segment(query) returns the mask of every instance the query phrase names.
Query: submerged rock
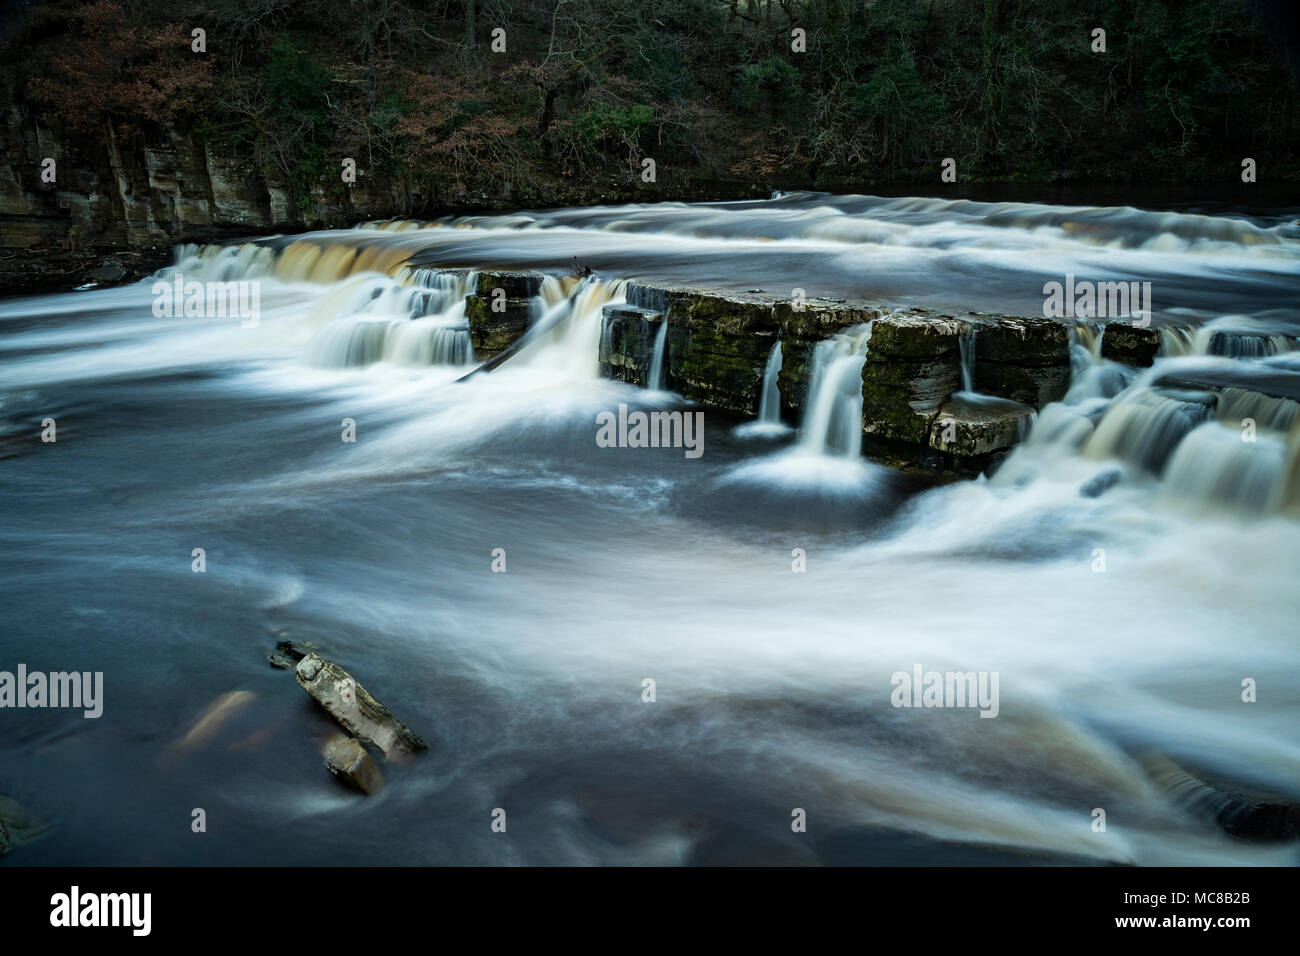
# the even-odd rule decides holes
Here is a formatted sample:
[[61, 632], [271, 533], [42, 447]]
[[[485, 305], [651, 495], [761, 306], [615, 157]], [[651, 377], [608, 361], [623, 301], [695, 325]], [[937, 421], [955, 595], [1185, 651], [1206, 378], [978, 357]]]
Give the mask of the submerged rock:
[[366, 795], [377, 793], [384, 785], [383, 775], [359, 740], [342, 734], [336, 734], [326, 741], [322, 749], [322, 755], [331, 774], [346, 782]]
[[1082, 497], [1094, 498], [1098, 497], [1113, 487], [1119, 484], [1123, 477], [1122, 469], [1115, 468], [1104, 471], [1092, 477], [1080, 487], [1079, 492]]
[[267, 658], [272, 667], [279, 669], [293, 669], [305, 656], [316, 651], [316, 646], [310, 642], [298, 642], [287, 640], [277, 642], [275, 649]]
[[124, 280], [128, 275], [128, 271], [118, 260], [110, 258], [106, 260], [99, 266], [88, 271], [89, 278], [97, 282], [114, 283]]
[[1286, 840], [1300, 836], [1300, 805], [1258, 800], [1233, 790], [1211, 786], [1169, 759], [1159, 755], [1148, 755], [1141, 762], [1152, 781], [1192, 814], [1214, 822], [1230, 835], [1243, 838], [1261, 840]]
[[255, 693], [245, 690], [227, 692], [219, 696], [208, 705], [183, 736], [172, 745], [172, 752], [184, 752], [205, 744], [212, 740], [231, 719], [255, 699]]
[[35, 840], [49, 832], [52, 828], [19, 802], [8, 796], [0, 794], [0, 858], [16, 847]]
[[355, 736], [379, 749], [387, 757], [428, 749], [423, 740], [393, 716], [390, 711], [339, 665], [311, 653], [298, 662], [295, 673], [299, 683], [338, 723]]

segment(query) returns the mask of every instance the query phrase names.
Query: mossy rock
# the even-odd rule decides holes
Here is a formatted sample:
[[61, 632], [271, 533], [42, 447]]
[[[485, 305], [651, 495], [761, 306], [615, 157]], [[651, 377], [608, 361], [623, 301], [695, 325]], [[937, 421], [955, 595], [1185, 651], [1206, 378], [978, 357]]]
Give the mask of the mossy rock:
[[659, 323], [664, 318], [657, 313], [626, 304], [612, 304], [604, 307], [602, 314], [602, 329], [600, 359], [602, 376], [645, 388], [653, 355], [653, 345]]
[[959, 400], [950, 400], [941, 407], [930, 428], [928, 443], [934, 450], [965, 458], [974, 458], [1009, 449], [1019, 443], [1033, 419], [1034, 411], [1032, 406], [1010, 401], [988, 404]]
[[974, 384], [976, 391], [989, 395], [1007, 399], [1040, 409], [1045, 405], [1061, 399], [1068, 390], [1071, 379], [1070, 365], [1034, 366], [1022, 366], [997, 362], [982, 362], [977, 359], [974, 371]]
[[502, 289], [507, 299], [530, 299], [539, 294], [543, 278], [542, 273], [534, 272], [491, 270], [484, 270], [477, 273], [475, 294], [490, 300], [496, 289]]
[[465, 313], [470, 332], [471, 342], [479, 361], [489, 359], [513, 345], [527, 330], [531, 317], [531, 299], [506, 299], [504, 312], [492, 312], [489, 299], [478, 295], [466, 296]]
[[875, 322], [869, 346], [869, 355], [884, 357], [929, 361], [951, 361], [959, 364], [959, 334], [964, 326], [950, 317], [920, 312], [911, 312], [898, 315], [887, 316]]
[[1143, 328], [1134, 326], [1129, 323], [1107, 323], [1102, 333], [1100, 353], [1103, 358], [1134, 367], [1150, 367], [1154, 362], [1161, 345], [1159, 330], [1151, 327]]
[[1070, 362], [1068, 328], [1054, 319], [1016, 317], [984, 313], [968, 313], [965, 319], [967, 326], [975, 332], [975, 370], [978, 377], [980, 363], [989, 362], [1027, 367], [1063, 366], [1068, 370]]

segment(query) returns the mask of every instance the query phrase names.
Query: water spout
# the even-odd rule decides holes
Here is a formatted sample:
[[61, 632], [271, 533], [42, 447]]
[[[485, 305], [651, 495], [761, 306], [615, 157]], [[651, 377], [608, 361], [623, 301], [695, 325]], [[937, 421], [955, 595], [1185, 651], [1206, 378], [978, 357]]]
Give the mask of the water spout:
[[811, 454], [839, 457], [858, 457], [861, 452], [862, 430], [862, 373], [873, 323], [869, 322], [864, 325], [856, 326], [816, 345], [813, 357], [813, 372], [809, 392], [809, 403], [800, 434], [799, 444], [803, 450]]
[[776, 425], [780, 423], [780, 394], [778, 380], [783, 364], [782, 346], [779, 339], [770, 351], [764, 374], [759, 420], [763, 424]]
[[654, 345], [652, 359], [647, 381], [647, 388], [653, 391], [661, 390], [665, 357], [665, 346], [668, 327], [668, 322], [666, 317], [660, 321]]

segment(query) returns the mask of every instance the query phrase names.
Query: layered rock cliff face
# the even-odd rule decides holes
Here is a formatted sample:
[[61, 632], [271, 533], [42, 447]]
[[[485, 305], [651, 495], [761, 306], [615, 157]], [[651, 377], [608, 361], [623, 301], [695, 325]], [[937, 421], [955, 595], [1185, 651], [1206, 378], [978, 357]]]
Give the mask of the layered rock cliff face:
[[[370, 187], [362, 178], [351, 188], [318, 189], [296, 204], [284, 179], [268, 173], [237, 152], [220, 150], [174, 129], [149, 142], [136, 138], [124, 141], [108, 130], [104, 141], [68, 135], [60, 124], [36, 119], [15, 107], [6, 112], [0, 131], [0, 245], [5, 265], [0, 281], [66, 286], [107, 260], [123, 265], [121, 279], [137, 278], [168, 259], [174, 243], [353, 224], [358, 220], [391, 216], [405, 204], [388, 189]], [[44, 161], [54, 159], [53, 182], [43, 181]]]
[[[839, 300], [810, 299], [800, 311], [789, 302], [758, 293], [707, 291], [683, 287], [664, 287], [632, 282], [627, 289], [627, 303], [653, 325], [661, 315], [668, 323], [663, 384], [689, 399], [740, 414], [756, 415], [761, 401], [762, 374], [772, 346], [778, 338], [783, 342], [784, 362], [780, 377], [781, 400], [787, 412], [796, 415], [805, 399], [811, 374], [811, 352], [814, 345], [842, 329], [881, 317], [882, 310], [868, 306], [852, 307]], [[642, 371], [648, 368], [653, 335], [629, 335], [611, 340], [608, 358], [602, 355], [602, 363]], [[625, 321], [630, 317], [626, 307], [609, 306], [606, 311]], [[634, 384], [645, 384], [642, 376], [617, 375]]]
[[[1071, 378], [1068, 327], [1054, 320], [984, 314], [944, 315], [917, 309], [890, 311], [870, 304], [814, 299], [799, 306], [762, 294], [711, 291], [630, 283], [625, 304], [606, 306], [601, 349], [602, 374], [636, 385], [646, 385], [660, 321], [668, 323], [662, 384], [701, 404], [739, 414], [758, 414], [765, 366], [773, 344], [782, 341], [783, 363], [778, 379], [784, 415], [797, 422], [809, 397], [815, 345], [842, 331], [870, 322], [873, 326], [862, 374], [864, 452], [875, 460], [897, 467], [961, 475], [978, 473], [995, 465], [1025, 434], [1037, 409], [1064, 396]], [[972, 381], [970, 393], [963, 390], [963, 338]], [[1144, 340], [1131, 348], [1139, 358], [1146, 358]]]
[[[344, 185], [337, 167], [321, 175], [308, 193], [296, 195], [284, 173], [259, 167], [248, 149], [202, 141], [190, 133], [170, 128], [152, 137], [123, 140], [106, 130], [104, 140], [69, 134], [61, 124], [14, 106], [5, 111], [0, 128], [0, 289], [70, 288], [84, 281], [132, 281], [168, 262], [175, 244], [348, 226], [364, 221], [405, 217], [430, 217], [454, 212], [518, 207], [510, 182], [501, 181], [497, 192], [441, 191], [392, 178], [373, 177], [359, 167], [355, 184]], [[656, 198], [684, 201], [753, 198], [769, 194], [757, 183], [685, 178], [656, 188]], [[631, 201], [644, 198], [634, 183], [611, 180], [558, 184], [547, 190], [551, 204], [560, 206]], [[55, 160], [53, 183], [42, 180], [44, 160]]]

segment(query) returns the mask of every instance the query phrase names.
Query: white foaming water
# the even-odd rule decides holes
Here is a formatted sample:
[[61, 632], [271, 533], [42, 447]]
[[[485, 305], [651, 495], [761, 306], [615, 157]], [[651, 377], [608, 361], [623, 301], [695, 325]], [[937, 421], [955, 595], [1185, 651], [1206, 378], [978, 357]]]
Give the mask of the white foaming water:
[[1133, 387], [1109, 407], [1084, 450], [1090, 457], [1101, 459], [1117, 458], [1142, 467], [1156, 475], [1161, 473], [1169, 456], [1186, 435], [1212, 414], [1213, 397], [1206, 393], [1158, 391], [1147, 388]]
[[779, 376], [783, 366], [782, 346], [779, 339], [772, 347], [765, 367], [759, 417], [759, 421], [764, 424], [780, 424], [780, 403]]
[[1210, 423], [1193, 430], [1180, 442], [1169, 463], [1165, 482], [1171, 494], [1195, 505], [1208, 505], [1257, 513], [1273, 510], [1278, 506], [1287, 454], [1286, 444], [1280, 437], [1266, 434], [1257, 435], [1253, 442], [1243, 442], [1241, 429]]
[[975, 395], [974, 378], [974, 371], [976, 340], [976, 329], [972, 327], [961, 332], [958, 337], [963, 391], [967, 394]]
[[862, 372], [873, 324], [869, 321], [819, 343], [814, 347], [807, 409], [800, 430], [799, 445], [810, 454], [858, 458], [861, 452], [862, 432]]
[[602, 310], [606, 304], [624, 302], [626, 282], [622, 280], [606, 283], [595, 277], [584, 278], [568, 298], [550, 305], [529, 331], [526, 346], [509, 364], [516, 369], [523, 368], [553, 372], [564, 380], [583, 380], [599, 377], [599, 350]]
[[647, 388], [652, 391], [657, 391], [661, 389], [665, 359], [665, 348], [668, 329], [668, 324], [667, 320], [661, 320], [654, 344], [651, 364], [647, 378]]
[[474, 357], [465, 311], [465, 298], [475, 287], [476, 274], [430, 274], [430, 270], [418, 270], [412, 277], [415, 286], [370, 281], [364, 288], [371, 296], [356, 314], [345, 314], [331, 320], [314, 338], [307, 357], [310, 364], [322, 368], [357, 368], [383, 361], [409, 366], [447, 365], [462, 366], [473, 363]]
[[757, 420], [737, 426], [733, 433], [742, 438], [773, 438], [785, 436], [793, 430], [781, 421], [781, 399], [779, 385], [779, 378], [783, 363], [782, 345], [779, 339], [771, 348], [764, 370], [759, 416]]
[[1063, 401], [1067, 404], [1077, 404], [1086, 400], [1101, 398], [1113, 398], [1125, 389], [1133, 377], [1133, 372], [1125, 366], [1102, 358], [1101, 351], [1103, 329], [1101, 325], [1078, 321], [1069, 328], [1071, 368], [1071, 381], [1068, 392]]

